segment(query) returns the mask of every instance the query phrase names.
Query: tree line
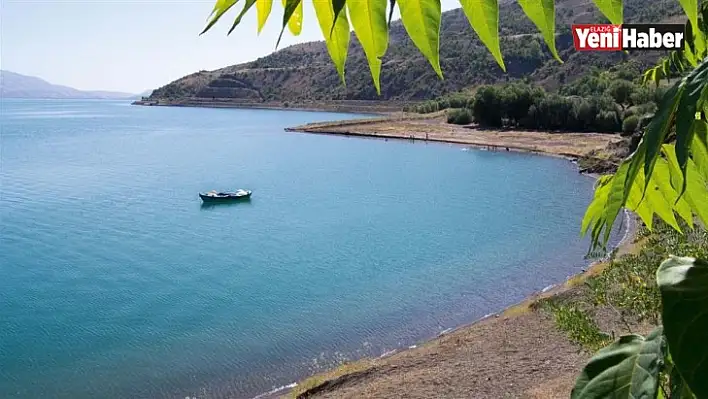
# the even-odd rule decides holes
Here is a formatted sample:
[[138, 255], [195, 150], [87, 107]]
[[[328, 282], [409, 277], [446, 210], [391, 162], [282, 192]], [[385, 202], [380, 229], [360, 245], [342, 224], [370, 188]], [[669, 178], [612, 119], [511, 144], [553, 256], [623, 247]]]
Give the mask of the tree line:
[[659, 100], [666, 90], [642, 85], [637, 82], [639, 73], [629, 68], [619, 68], [616, 72], [610, 71], [602, 72], [598, 70], [571, 83], [561, 86], [557, 91], [549, 92], [539, 86], [524, 82], [480, 86], [472, 93], [457, 93], [426, 102], [408, 110], [420, 113], [427, 113], [448, 110], [448, 123], [467, 124], [474, 122], [484, 127], [509, 128], [518, 128], [538, 130], [582, 131], [631, 134], [646, 125], [656, 111]]

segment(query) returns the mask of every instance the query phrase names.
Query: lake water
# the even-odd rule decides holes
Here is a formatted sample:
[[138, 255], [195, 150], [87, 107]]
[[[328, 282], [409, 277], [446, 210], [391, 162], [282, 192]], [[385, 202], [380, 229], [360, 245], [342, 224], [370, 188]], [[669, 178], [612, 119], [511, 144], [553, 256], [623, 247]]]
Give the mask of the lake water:
[[[251, 397], [347, 359], [374, 356], [415, 343], [498, 310], [582, 270], [588, 243], [579, 239], [579, 222], [591, 196], [593, 180], [579, 175], [567, 160], [525, 154], [466, 151], [458, 146], [287, 133], [282, 128], [309, 122], [357, 117], [353, 115], [287, 111], [138, 107], [122, 102], [5, 100], [2, 104], [0, 198], [0, 398], [70, 398]], [[251, 202], [203, 208], [197, 192], [242, 188], [254, 191]]]

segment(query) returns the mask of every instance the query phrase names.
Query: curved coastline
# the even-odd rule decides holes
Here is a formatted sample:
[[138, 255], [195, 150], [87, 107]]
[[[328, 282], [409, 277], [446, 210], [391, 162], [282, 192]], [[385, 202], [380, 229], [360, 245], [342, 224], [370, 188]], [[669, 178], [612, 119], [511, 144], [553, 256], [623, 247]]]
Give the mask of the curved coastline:
[[[530, 294], [522, 300], [506, 307], [496, 312], [491, 313], [467, 323], [445, 329], [436, 335], [420, 341], [412, 345], [404, 346], [385, 352], [375, 358], [376, 360], [385, 359], [397, 354], [417, 349], [425, 345], [433, 343], [448, 335], [464, 330], [471, 329], [483, 322], [490, 319], [502, 317], [508, 314], [514, 314], [520, 311], [524, 311], [539, 300], [556, 296], [565, 292], [574, 285], [574, 280], [587, 278], [597, 273], [598, 269], [602, 268], [605, 262], [609, 259], [609, 255], [604, 258], [589, 262], [587, 268], [583, 272], [568, 276], [566, 280], [549, 286], [540, 291]], [[612, 247], [612, 251], [628, 251], [631, 242], [636, 235], [638, 225], [636, 220], [629, 211], [625, 210], [624, 221], [620, 231], [622, 237], [619, 242]], [[281, 386], [253, 397], [252, 399], [271, 399], [282, 398], [305, 381], [306, 379]], [[333, 379], [324, 379], [320, 384], [308, 389], [298, 397], [308, 397], [310, 392], [317, 392], [322, 385], [338, 385], [340, 380], [344, 379], [351, 374], [355, 374], [361, 372], [358, 370], [353, 372], [344, 374]], [[367, 361], [368, 357], [352, 361], [347, 364], [354, 364]], [[314, 373], [309, 378], [325, 373]]]
[[[372, 120], [344, 121], [307, 125], [285, 129], [286, 131], [312, 134], [341, 135], [365, 138], [431, 141], [445, 143], [483, 150], [531, 153], [544, 156], [559, 157], [573, 161], [579, 157], [587, 154], [585, 149], [569, 153], [553, 151], [548, 151], [548, 148], [540, 149], [506, 142], [500, 145], [492, 145], [469, 142], [469, 139], [457, 140], [424, 137], [400, 135], [381, 134], [357, 131], [362, 126], [369, 126], [401, 120], [391, 118], [377, 119]], [[436, 335], [412, 344], [389, 350], [379, 355], [376, 360], [385, 359], [397, 354], [414, 350], [437, 341], [451, 334], [465, 330], [472, 329], [484, 321], [525, 310], [541, 299], [557, 296], [571, 288], [578, 279], [584, 279], [598, 273], [609, 258], [609, 252], [605, 257], [588, 262], [587, 266], [582, 272], [567, 276], [565, 280], [548, 286], [527, 296], [520, 301], [467, 323], [445, 329]], [[612, 246], [610, 253], [615, 251], [619, 253], [628, 252], [638, 228], [637, 219], [626, 209], [623, 221], [620, 225], [620, 240]], [[330, 386], [337, 386], [353, 375], [356, 376], [362, 372], [356, 365], [353, 371], [344, 373], [333, 378], [324, 378], [317, 384], [307, 389], [297, 397], [306, 397]], [[273, 399], [283, 397], [311, 378], [328, 372], [314, 374], [303, 380], [291, 382], [258, 395], [251, 399]], [[363, 357], [347, 364], [359, 364], [370, 360]], [[584, 175], [596, 180], [600, 175], [578, 171]], [[343, 127], [347, 130], [337, 130]]]

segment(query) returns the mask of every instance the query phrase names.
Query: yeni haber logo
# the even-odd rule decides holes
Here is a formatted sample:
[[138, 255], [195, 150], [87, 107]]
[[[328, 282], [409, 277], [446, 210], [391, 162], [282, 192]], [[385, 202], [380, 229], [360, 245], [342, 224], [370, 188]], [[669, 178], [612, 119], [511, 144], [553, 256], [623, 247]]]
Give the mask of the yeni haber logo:
[[579, 51], [611, 51], [634, 50], [673, 50], [682, 48], [684, 43], [684, 25], [678, 24], [625, 24], [621, 25], [601, 24], [573, 24], [572, 31], [575, 49]]

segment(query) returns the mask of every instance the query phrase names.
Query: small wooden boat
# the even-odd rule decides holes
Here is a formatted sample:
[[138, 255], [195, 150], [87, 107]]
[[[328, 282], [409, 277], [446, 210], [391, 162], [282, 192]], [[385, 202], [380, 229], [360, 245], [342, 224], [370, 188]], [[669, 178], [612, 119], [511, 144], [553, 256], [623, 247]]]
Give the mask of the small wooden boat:
[[203, 202], [207, 203], [232, 201], [250, 199], [252, 191], [248, 190], [240, 189], [234, 192], [218, 192], [214, 190], [206, 193], [198, 193]]

